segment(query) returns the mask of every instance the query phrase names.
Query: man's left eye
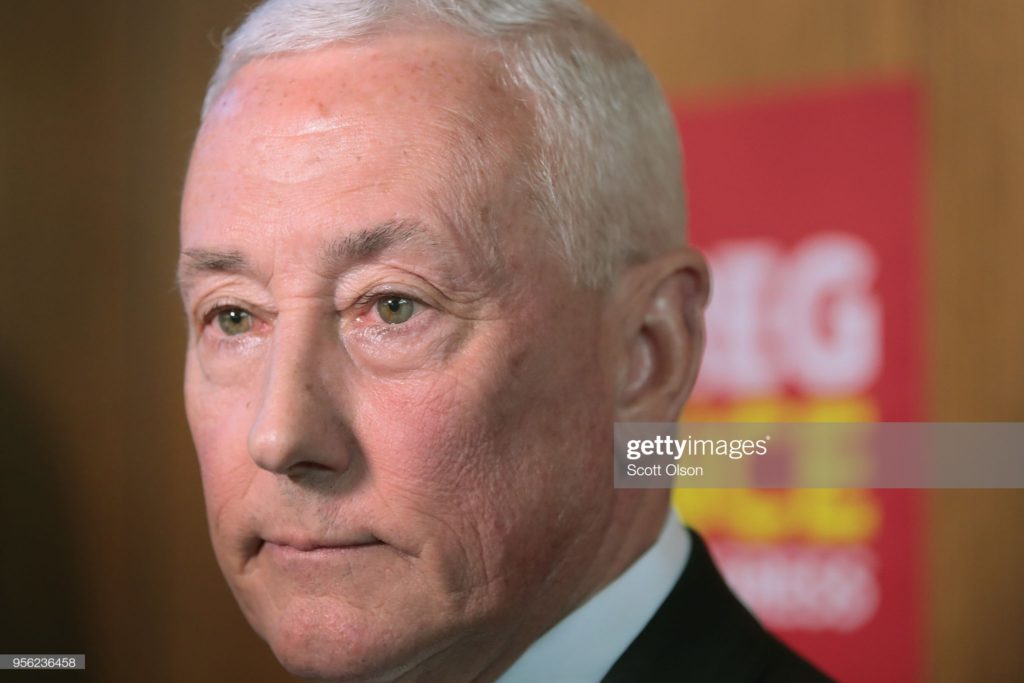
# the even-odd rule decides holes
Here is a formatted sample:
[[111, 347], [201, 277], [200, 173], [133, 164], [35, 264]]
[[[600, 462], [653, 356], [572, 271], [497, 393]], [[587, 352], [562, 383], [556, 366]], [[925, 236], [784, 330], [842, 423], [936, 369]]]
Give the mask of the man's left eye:
[[416, 308], [416, 302], [411, 299], [400, 296], [385, 296], [378, 300], [376, 307], [379, 315], [384, 322], [395, 325], [407, 322], [414, 315]]

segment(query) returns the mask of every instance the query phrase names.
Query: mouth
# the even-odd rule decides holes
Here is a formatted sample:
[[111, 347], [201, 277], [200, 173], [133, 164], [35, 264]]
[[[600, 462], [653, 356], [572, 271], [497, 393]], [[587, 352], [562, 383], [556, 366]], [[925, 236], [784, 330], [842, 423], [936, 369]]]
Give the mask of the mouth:
[[285, 561], [325, 559], [350, 555], [363, 551], [385, 546], [385, 542], [371, 536], [364, 538], [357, 538], [338, 541], [324, 541], [309, 539], [261, 539], [257, 553], [265, 553], [274, 558]]

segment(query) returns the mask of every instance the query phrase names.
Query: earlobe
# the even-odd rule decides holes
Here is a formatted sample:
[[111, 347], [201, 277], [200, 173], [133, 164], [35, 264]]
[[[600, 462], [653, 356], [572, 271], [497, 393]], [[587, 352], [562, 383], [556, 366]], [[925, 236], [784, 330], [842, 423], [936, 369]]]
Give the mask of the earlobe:
[[625, 326], [625, 370], [617, 407], [617, 421], [675, 421], [693, 387], [703, 352], [705, 332], [703, 310], [707, 303], [709, 284], [707, 269], [702, 256], [691, 248], [682, 248], [634, 267], [621, 283], [628, 289], [621, 301], [634, 314], [625, 316], [632, 323]]

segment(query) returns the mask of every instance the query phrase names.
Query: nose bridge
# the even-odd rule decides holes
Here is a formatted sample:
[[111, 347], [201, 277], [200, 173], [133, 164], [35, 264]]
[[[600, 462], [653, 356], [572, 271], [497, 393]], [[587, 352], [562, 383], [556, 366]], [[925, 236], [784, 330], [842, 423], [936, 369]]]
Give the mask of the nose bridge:
[[346, 444], [350, 441], [336, 383], [341, 379], [331, 366], [339, 361], [333, 352], [337, 348], [315, 311], [304, 310], [280, 314], [275, 324], [270, 354], [257, 411], [248, 436], [248, 448], [253, 461], [263, 469], [276, 473], [293, 475], [311, 469], [344, 472], [349, 466]]

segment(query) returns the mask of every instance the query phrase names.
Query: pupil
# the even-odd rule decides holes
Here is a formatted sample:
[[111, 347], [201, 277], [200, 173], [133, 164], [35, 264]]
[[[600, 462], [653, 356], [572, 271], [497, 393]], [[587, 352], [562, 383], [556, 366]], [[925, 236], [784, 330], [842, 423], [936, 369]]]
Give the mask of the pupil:
[[391, 298], [387, 300], [387, 305], [389, 309], [393, 312], [398, 312], [399, 309], [404, 302], [404, 299], [395, 298]]

